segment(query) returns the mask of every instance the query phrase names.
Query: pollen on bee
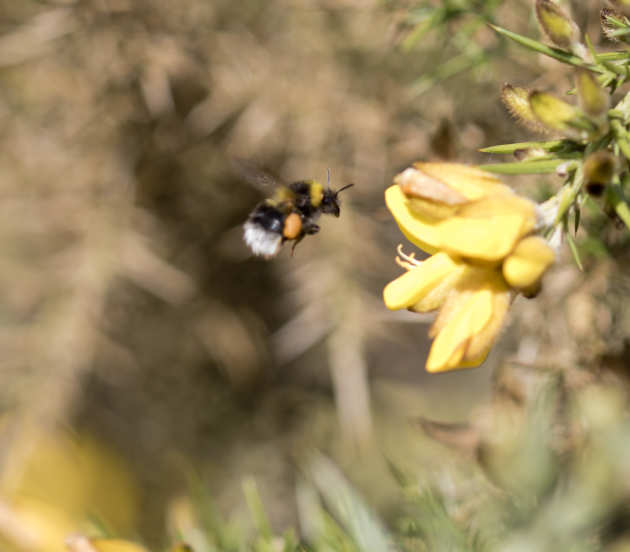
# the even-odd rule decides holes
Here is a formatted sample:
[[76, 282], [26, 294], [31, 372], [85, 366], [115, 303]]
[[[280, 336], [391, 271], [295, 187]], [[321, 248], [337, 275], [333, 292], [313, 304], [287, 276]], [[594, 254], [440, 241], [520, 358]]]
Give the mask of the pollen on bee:
[[301, 217], [296, 213], [290, 213], [286, 218], [284, 223], [283, 234], [284, 238], [289, 240], [298, 238], [302, 228], [302, 224]]

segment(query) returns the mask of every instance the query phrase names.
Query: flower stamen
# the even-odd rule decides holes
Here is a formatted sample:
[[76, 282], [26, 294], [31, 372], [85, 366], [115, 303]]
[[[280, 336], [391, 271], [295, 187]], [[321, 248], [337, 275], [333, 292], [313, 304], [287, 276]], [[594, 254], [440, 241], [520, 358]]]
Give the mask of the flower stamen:
[[402, 249], [402, 244], [397, 245], [397, 251], [398, 255], [396, 258], [396, 263], [403, 268], [407, 270], [411, 270], [422, 265], [422, 261], [415, 259], [415, 252], [413, 252], [409, 255], [405, 254]]

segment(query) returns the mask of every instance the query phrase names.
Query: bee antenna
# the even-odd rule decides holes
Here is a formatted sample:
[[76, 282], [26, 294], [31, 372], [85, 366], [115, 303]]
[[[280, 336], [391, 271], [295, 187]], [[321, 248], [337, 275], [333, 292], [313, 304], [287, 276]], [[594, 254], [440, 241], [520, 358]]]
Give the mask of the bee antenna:
[[335, 195], [339, 194], [340, 192], [353, 186], [354, 186], [354, 183], [351, 183], [344, 186], [335, 192]]

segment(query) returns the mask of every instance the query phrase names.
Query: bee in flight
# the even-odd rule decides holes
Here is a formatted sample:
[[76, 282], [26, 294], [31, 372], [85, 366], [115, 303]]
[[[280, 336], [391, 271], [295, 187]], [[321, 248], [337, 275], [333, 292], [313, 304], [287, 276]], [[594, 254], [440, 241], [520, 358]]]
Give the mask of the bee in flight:
[[[280, 184], [266, 174], [257, 179], [262, 184], [275, 182], [275, 189], [270, 197], [262, 201], [253, 209], [244, 225], [244, 240], [254, 254], [268, 259], [278, 254], [285, 241], [293, 241], [292, 252], [300, 241], [307, 235], [315, 234], [321, 229], [315, 222], [322, 213], [339, 217], [340, 209], [339, 193], [354, 185], [350, 183], [336, 191], [314, 180], [297, 181], [290, 184]], [[330, 173], [328, 173], [328, 185], [330, 182]]]

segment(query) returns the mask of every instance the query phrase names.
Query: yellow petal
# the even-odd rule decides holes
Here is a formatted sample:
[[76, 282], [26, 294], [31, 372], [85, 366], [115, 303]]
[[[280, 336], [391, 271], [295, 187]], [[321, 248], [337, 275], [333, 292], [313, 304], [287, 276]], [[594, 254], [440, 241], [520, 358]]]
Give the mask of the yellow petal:
[[442, 306], [447, 299], [450, 293], [457, 285], [461, 280], [466, 278], [467, 273], [475, 269], [468, 264], [461, 262], [457, 262], [455, 267], [447, 273], [428, 290], [427, 293], [414, 304], [408, 308], [413, 311], [418, 312], [429, 312]]
[[536, 209], [535, 204], [531, 201], [514, 193], [510, 191], [495, 194], [467, 204], [458, 208], [456, 214], [461, 217], [468, 218], [487, 218], [498, 215], [517, 214], [521, 215], [528, 223], [527, 233], [531, 231], [536, 223]]
[[430, 372], [437, 372], [460, 368], [477, 366], [484, 361], [502, 326], [511, 300], [511, 295], [498, 270], [482, 269], [471, 269], [466, 276], [460, 278], [458, 285], [442, 308], [429, 334], [435, 337], [427, 362], [426, 369]]
[[425, 163], [419, 162], [414, 164], [414, 167], [428, 176], [441, 181], [470, 201], [477, 200], [501, 190], [510, 190], [496, 176], [471, 166], [455, 163]]
[[440, 180], [432, 177], [417, 168], [408, 168], [394, 177], [394, 183], [400, 186], [404, 194], [408, 197], [420, 198], [429, 200], [447, 205], [459, 205], [467, 202], [468, 198], [456, 190]]
[[424, 218], [418, 214], [410, 211], [407, 199], [401, 189], [398, 185], [392, 185], [385, 192], [385, 201], [388, 208], [391, 212], [404, 235], [413, 243], [428, 253], [435, 253], [440, 240], [436, 227], [437, 221]]
[[465, 302], [467, 297], [484, 289], [491, 289], [493, 283], [501, 279], [497, 269], [472, 265], [468, 263], [462, 263], [464, 269], [457, 281], [453, 287], [452, 292], [448, 297], [446, 302], [436, 318], [429, 331], [429, 337], [433, 338], [449, 323], [451, 318]]
[[[7, 503], [5, 515], [10, 522], [20, 529], [16, 534], [7, 533], [2, 536], [12, 540], [15, 538], [17, 542], [21, 541], [26, 550], [44, 550], [52, 552], [65, 552], [64, 541], [68, 534], [76, 530], [76, 520], [66, 512], [59, 508], [33, 497], [19, 497]], [[4, 538], [0, 542], [4, 542]]]
[[448, 322], [439, 332], [432, 345], [426, 364], [426, 370], [433, 373], [445, 371], [457, 368], [463, 359], [470, 344], [472, 337], [483, 329], [490, 320], [492, 313], [492, 291], [485, 289], [475, 293], [463, 295], [458, 303], [453, 306], [453, 310], [449, 313]]
[[528, 223], [522, 215], [512, 214], [510, 215], [500, 215], [488, 218], [470, 218], [454, 217], [440, 222], [437, 228], [441, 248], [454, 255], [485, 261], [500, 261], [512, 251], [517, 241], [523, 235], [523, 229]]
[[407, 204], [409, 209], [412, 214], [428, 221], [436, 222], [443, 219], [448, 218], [456, 214], [457, 210], [456, 206], [449, 205], [425, 199], [414, 197], [408, 197]]
[[499, 278], [492, 284], [492, 316], [484, 328], [472, 338], [461, 365], [463, 367], [472, 367], [477, 366], [484, 361], [503, 325], [504, 320], [511, 302], [512, 296], [507, 287]]
[[437, 286], [441, 285], [444, 280], [449, 274], [457, 271], [461, 264], [455, 261], [445, 253], [439, 253], [422, 262], [418, 267], [410, 270], [395, 280], [391, 282], [384, 288], [383, 295], [385, 305], [392, 310], [407, 308], [417, 303]]
[[554, 254], [553, 250], [542, 237], [535, 236], [531, 236], [520, 241], [512, 253], [505, 260], [503, 264], [503, 274], [507, 282], [513, 287], [519, 289], [526, 289], [536, 285], [544, 273], [554, 260]]
[[146, 548], [135, 543], [119, 539], [91, 539], [92, 546], [99, 552], [147, 552]]
[[70, 552], [79, 552], [92, 549], [98, 552], [147, 552], [147, 549], [133, 542], [120, 539], [98, 538], [93, 538], [89, 539], [82, 536], [71, 537], [67, 541], [67, 546]]

